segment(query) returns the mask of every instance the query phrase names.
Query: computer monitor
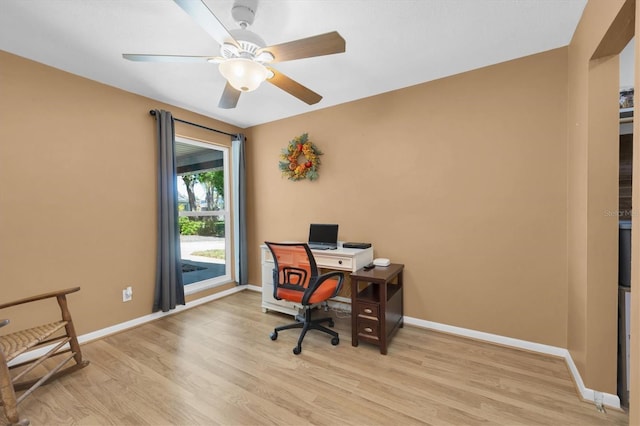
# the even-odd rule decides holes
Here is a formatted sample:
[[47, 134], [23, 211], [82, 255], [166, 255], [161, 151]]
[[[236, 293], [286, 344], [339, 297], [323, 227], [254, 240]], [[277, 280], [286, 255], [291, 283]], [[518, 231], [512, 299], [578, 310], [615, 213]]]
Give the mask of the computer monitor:
[[313, 249], [336, 249], [338, 240], [338, 224], [310, 224], [308, 243], [309, 247]]

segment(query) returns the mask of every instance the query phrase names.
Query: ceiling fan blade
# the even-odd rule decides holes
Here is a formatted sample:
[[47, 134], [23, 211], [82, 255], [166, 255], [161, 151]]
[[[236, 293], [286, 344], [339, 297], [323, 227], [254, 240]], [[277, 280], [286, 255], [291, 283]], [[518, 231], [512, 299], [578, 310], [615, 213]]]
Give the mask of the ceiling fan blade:
[[341, 53], [345, 52], [346, 48], [346, 43], [339, 33], [335, 31], [332, 32], [293, 41], [266, 47], [258, 50], [257, 54], [265, 51], [270, 53], [276, 58], [271, 62], [281, 62], [291, 60]]
[[216, 62], [217, 57], [209, 56], [194, 56], [172, 55], [139, 54], [122, 54], [123, 58], [131, 61], [144, 62], [166, 62], [195, 63], [199, 63]]
[[237, 45], [237, 43], [226, 28], [206, 5], [202, 0], [173, 0], [180, 7], [195, 21], [215, 40], [221, 45], [225, 42], [232, 42]]
[[224, 90], [218, 105], [219, 108], [228, 109], [232, 109], [236, 107], [239, 98], [241, 93], [240, 91], [234, 88], [227, 82], [225, 86]]
[[316, 93], [281, 73], [270, 67], [266, 67], [274, 74], [272, 78], [265, 80], [292, 95], [293, 96], [310, 105], [315, 104], [321, 100], [322, 96]]

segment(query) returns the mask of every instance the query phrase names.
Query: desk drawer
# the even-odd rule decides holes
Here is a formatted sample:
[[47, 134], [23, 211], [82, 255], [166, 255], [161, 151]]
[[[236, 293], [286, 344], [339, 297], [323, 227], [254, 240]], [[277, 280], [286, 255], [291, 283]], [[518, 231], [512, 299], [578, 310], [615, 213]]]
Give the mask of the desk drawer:
[[336, 269], [349, 270], [353, 270], [353, 258], [337, 256], [328, 256], [314, 253], [314, 257], [319, 268], [323, 268]]
[[355, 312], [359, 317], [368, 317], [372, 319], [379, 319], [379, 305], [375, 303], [367, 303], [356, 301]]
[[371, 339], [379, 340], [379, 325], [378, 321], [374, 320], [370, 320], [361, 318], [357, 318], [357, 326], [358, 336]]

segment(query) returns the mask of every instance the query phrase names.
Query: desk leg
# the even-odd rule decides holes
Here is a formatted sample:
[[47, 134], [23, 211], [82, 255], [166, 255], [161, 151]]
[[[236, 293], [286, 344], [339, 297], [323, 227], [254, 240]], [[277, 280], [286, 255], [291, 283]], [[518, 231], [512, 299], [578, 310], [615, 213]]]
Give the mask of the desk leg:
[[387, 295], [387, 289], [388, 281], [384, 281], [386, 282], [379, 283], [378, 286], [380, 306], [379, 330], [380, 336], [380, 353], [386, 356], [387, 352], [387, 334], [386, 325]]
[[400, 300], [400, 307], [401, 305], [400, 312], [401, 318], [399, 327], [402, 328], [404, 327], [404, 301], [403, 276], [403, 270], [401, 270], [398, 275], [397, 282], [397, 284], [400, 288], [401, 293], [402, 291], [402, 296]]
[[356, 300], [358, 289], [358, 281], [354, 279], [351, 279], [351, 301], [352, 333], [352, 346], [356, 347], [358, 346], [357, 327], [357, 319], [356, 304]]

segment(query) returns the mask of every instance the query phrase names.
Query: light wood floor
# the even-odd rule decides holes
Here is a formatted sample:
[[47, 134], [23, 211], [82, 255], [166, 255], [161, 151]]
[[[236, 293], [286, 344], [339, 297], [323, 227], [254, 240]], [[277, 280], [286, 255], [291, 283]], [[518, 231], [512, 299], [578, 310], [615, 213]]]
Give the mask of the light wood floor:
[[82, 346], [85, 356], [91, 363], [88, 367], [41, 388], [20, 405], [20, 412], [36, 425], [259, 425], [266, 424], [289, 425], [409, 425], [413, 424], [568, 425], [627, 425], [627, 414], [613, 410], [600, 414], [593, 405], [580, 401], [563, 360], [548, 357], [407, 326], [400, 330], [391, 343], [387, 357], [380, 354], [376, 347], [362, 343], [356, 348], [351, 346], [349, 318], [337, 314], [336, 327], [341, 334], [341, 343], [334, 347], [326, 335], [313, 330], [305, 339], [301, 356], [291, 354], [298, 335], [298, 330], [281, 331], [276, 342], [268, 338], [273, 326], [291, 322], [291, 316], [260, 312], [260, 293], [245, 291]]

